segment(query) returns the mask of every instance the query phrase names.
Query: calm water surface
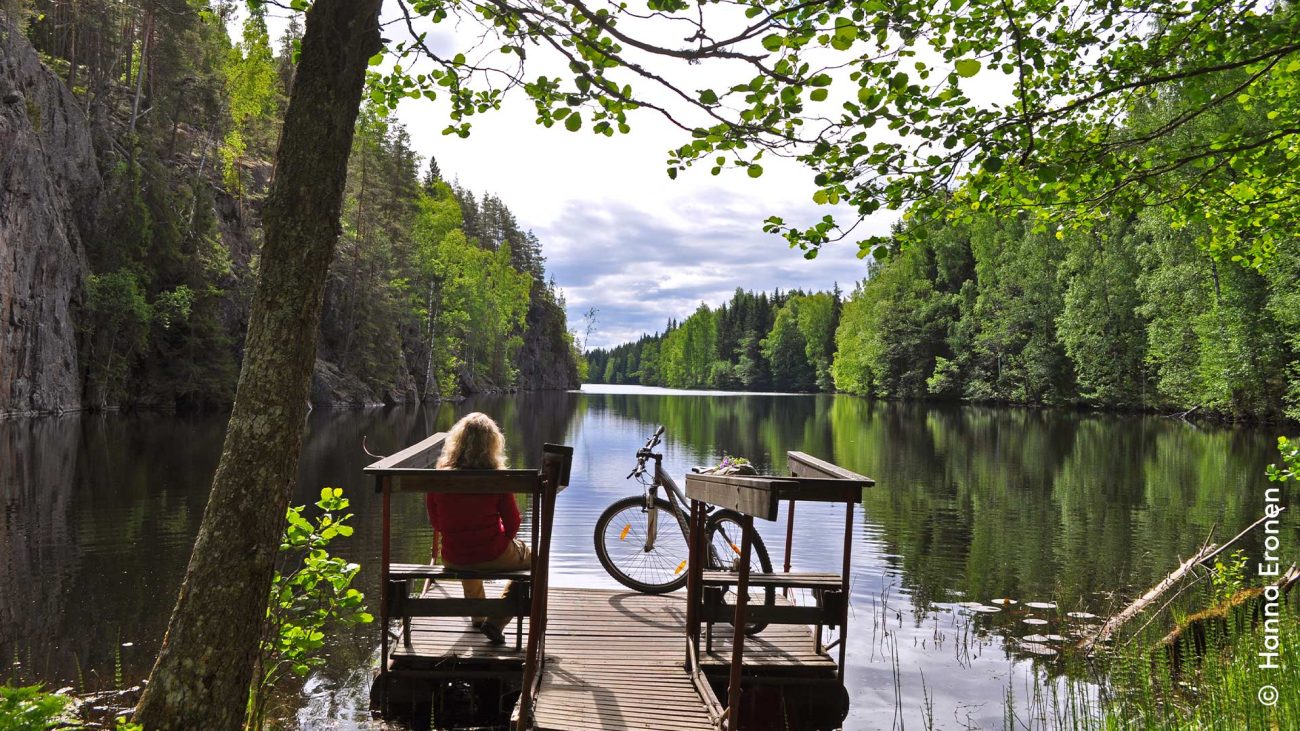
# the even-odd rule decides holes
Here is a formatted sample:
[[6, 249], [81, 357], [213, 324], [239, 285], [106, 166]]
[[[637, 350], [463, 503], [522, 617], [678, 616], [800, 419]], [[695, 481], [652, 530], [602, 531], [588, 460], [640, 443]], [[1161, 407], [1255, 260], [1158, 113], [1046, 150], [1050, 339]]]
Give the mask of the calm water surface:
[[[341, 486], [353, 500], [358, 530], [340, 552], [364, 566], [358, 585], [373, 596], [378, 584], [379, 502], [360, 470], [370, 461], [360, 446], [386, 454], [447, 426], [468, 410], [484, 410], [504, 425], [513, 466], [535, 466], [546, 441], [575, 445], [572, 485], [560, 496], [552, 572], [557, 585], [620, 588], [601, 569], [591, 548], [594, 520], [610, 502], [641, 489], [625, 479], [636, 449], [659, 423], [667, 426], [666, 467], [676, 476], [728, 454], [750, 457], [763, 470], [784, 471], [786, 450], [803, 450], [876, 478], [854, 525], [851, 632], [847, 681], [853, 705], [846, 729], [921, 728], [929, 715], [937, 728], [1002, 728], [1007, 690], [1022, 698], [1049, 663], [1024, 651], [1017, 639], [1028, 634], [1070, 631], [1068, 626], [1026, 626], [1027, 610], [975, 616], [960, 603], [1005, 597], [1100, 613], [1152, 583], [1214, 531], [1222, 538], [1245, 526], [1261, 511], [1264, 467], [1275, 459], [1275, 430], [1199, 428], [1167, 418], [1008, 409], [875, 403], [853, 397], [696, 393], [625, 387], [589, 387], [581, 392], [482, 397], [451, 406], [312, 412], [294, 504], [311, 502], [322, 486]], [[224, 428], [224, 416], [102, 415], [0, 422], [0, 677], [88, 689], [134, 683], [146, 675], [159, 645], [204, 507]], [[309, 680], [297, 715], [302, 728], [365, 728], [368, 683], [377, 652], [377, 630], [371, 627], [332, 639], [330, 663]], [[794, 558], [795, 570], [838, 570], [843, 510], [807, 505], [799, 507]], [[395, 560], [427, 560], [429, 535], [420, 499], [396, 501]], [[775, 555], [783, 544], [783, 520], [759, 526]], [[1283, 545], [1300, 547], [1300, 525], [1289, 519]]]

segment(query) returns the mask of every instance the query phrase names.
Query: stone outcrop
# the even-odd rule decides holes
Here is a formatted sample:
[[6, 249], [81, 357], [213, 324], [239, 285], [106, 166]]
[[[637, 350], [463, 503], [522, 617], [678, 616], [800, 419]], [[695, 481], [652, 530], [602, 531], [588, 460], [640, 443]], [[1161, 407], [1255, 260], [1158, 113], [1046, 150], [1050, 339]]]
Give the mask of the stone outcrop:
[[92, 226], [102, 188], [87, 118], [64, 83], [43, 65], [26, 38], [0, 20], [0, 415], [70, 412], [81, 408], [81, 382], [77, 348], [76, 310], [81, 304], [86, 266], [81, 234]]
[[312, 407], [355, 408], [416, 402], [418, 398], [414, 379], [403, 364], [387, 387], [368, 384], [358, 375], [344, 371], [335, 364], [318, 357], [314, 366], [310, 399]]
[[580, 385], [575, 361], [569, 350], [569, 342], [567, 338], [565, 313], [558, 304], [538, 291], [541, 287], [540, 283], [535, 283], [527, 315], [523, 344], [516, 358], [520, 390], [563, 390], [576, 389]]

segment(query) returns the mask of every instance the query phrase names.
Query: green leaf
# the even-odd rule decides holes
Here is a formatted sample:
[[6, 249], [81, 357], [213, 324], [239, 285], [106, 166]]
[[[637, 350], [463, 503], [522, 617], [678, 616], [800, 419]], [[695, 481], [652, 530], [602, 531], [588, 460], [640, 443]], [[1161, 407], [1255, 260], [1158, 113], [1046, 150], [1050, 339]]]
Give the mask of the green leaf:
[[826, 100], [828, 96], [828, 91], [823, 88], [813, 89], [810, 95], [811, 101], [820, 102]]
[[758, 178], [763, 174], [763, 170], [761, 166], [756, 164], [749, 165], [747, 170], [749, 177], [754, 178]]
[[700, 91], [700, 102], [707, 105], [717, 104], [719, 100], [716, 92], [710, 89], [705, 89]]
[[956, 62], [955, 66], [957, 74], [962, 77], [967, 78], [973, 77], [981, 70], [982, 66], [981, 61], [974, 59], [961, 59]]
[[375, 66], [379, 65], [383, 62], [384, 58], [384, 54], [381, 50], [381, 52], [377, 53], [370, 57], [368, 64], [371, 66]]
[[575, 111], [566, 117], [565, 122], [565, 127], [568, 131], [575, 132], [581, 128], [582, 124], [581, 114]]

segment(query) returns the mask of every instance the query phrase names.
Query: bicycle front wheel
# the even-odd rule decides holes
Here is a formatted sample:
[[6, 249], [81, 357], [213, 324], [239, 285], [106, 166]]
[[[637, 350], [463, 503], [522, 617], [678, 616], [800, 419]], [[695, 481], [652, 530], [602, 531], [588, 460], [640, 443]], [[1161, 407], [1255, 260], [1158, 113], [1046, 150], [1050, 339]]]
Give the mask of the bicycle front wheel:
[[625, 586], [642, 593], [656, 594], [667, 593], [683, 587], [687, 580], [688, 545], [669, 502], [661, 498], [655, 499], [657, 528], [651, 550], [646, 550], [650, 516], [644, 496], [633, 496], [615, 502], [602, 513], [596, 524], [594, 538], [596, 553], [602, 565], [611, 576]]

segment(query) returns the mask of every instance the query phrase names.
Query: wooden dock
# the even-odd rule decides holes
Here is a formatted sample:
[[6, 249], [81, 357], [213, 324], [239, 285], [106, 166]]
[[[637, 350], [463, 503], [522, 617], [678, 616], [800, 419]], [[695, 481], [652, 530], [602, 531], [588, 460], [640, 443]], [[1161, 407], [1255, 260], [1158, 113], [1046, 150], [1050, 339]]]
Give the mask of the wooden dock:
[[[415, 728], [501, 728], [508, 717], [512, 731], [609, 730], [819, 731], [839, 728], [849, 710], [844, 678], [854, 504], [874, 481], [800, 452], [789, 452], [791, 476], [688, 475], [683, 500], [690, 499], [686, 595], [646, 595], [630, 592], [552, 587], [549, 582], [550, 550], [557, 495], [569, 482], [573, 448], [546, 443], [539, 470], [436, 469], [432, 466], [448, 435], [439, 433], [366, 467], [382, 497], [380, 603], [380, 669], [371, 690], [371, 709], [382, 717], [410, 719]], [[527, 570], [481, 572], [427, 565], [394, 564], [391, 549], [391, 498], [403, 494], [496, 494], [531, 493], [531, 564]], [[790, 573], [796, 501], [846, 503], [842, 573], [834, 575]], [[780, 501], [789, 501], [784, 572], [750, 575], [754, 518], [773, 520]], [[725, 515], [742, 529], [734, 567], [708, 547], [706, 515]], [[533, 632], [524, 634], [522, 618], [506, 631], [515, 642], [493, 647], [468, 621], [467, 616], [525, 616]], [[497, 599], [459, 597], [458, 579], [515, 581], [519, 590]], [[679, 490], [661, 467], [662, 455], [652, 451], [664, 431], [662, 426], [637, 454], [640, 468], [653, 458], [656, 478], [673, 491]], [[813, 603], [800, 607], [780, 598], [774, 607], [763, 598], [775, 589], [809, 591]], [[726, 623], [711, 632], [714, 621], [767, 627], [750, 639]], [[837, 627], [839, 637], [826, 645], [825, 630]], [[431, 582], [422, 592], [417, 582]]]
[[[534, 710], [534, 729], [549, 731], [629, 730], [678, 731], [716, 729], [707, 704], [684, 669], [686, 600], [681, 593], [657, 596], [618, 591], [551, 587], [549, 594], [549, 614], [543, 672]], [[511, 625], [505, 646], [493, 647], [461, 617], [412, 618], [411, 644], [395, 646], [389, 669], [397, 675], [439, 673], [473, 676], [519, 677], [524, 665], [524, 652], [515, 649]], [[830, 655], [814, 652], [811, 630], [798, 625], [773, 625], [745, 642], [745, 673], [753, 681], [769, 683], [815, 679], [835, 682], [836, 666]], [[725, 682], [731, 661], [730, 626], [719, 625], [711, 652], [701, 648], [700, 666], [711, 679]], [[459, 587], [454, 582], [436, 585], [436, 592], [458, 592]]]

